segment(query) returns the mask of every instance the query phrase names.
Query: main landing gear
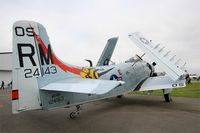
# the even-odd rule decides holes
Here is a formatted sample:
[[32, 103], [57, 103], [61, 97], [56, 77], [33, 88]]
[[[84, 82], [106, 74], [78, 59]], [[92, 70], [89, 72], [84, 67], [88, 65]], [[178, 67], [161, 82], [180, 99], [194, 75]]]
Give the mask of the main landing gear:
[[164, 94], [165, 102], [172, 102], [171, 94], [170, 93], [168, 94]]
[[165, 101], [166, 102], [172, 102], [172, 100], [171, 93], [172, 89], [163, 89], [163, 93]]
[[69, 117], [72, 119], [76, 118], [76, 115], [77, 117], [80, 113], [82, 109], [80, 105], [77, 105], [76, 107], [76, 111], [70, 113]]
[[117, 98], [122, 98], [124, 96], [122, 95], [118, 95]]

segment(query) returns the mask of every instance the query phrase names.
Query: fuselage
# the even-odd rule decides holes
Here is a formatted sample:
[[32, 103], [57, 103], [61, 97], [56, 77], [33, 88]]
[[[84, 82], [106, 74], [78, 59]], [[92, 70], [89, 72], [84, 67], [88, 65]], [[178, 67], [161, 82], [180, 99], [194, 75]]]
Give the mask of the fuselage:
[[94, 68], [97, 70], [101, 73], [101, 71], [109, 70], [109, 69], [113, 68], [113, 69], [104, 75], [103, 75], [98, 79], [111, 80], [124, 81], [125, 83], [123, 85], [125, 89], [124, 91], [127, 90], [127, 91], [131, 91], [135, 90], [135, 87], [142, 81], [151, 76], [151, 74], [153, 70], [152, 66], [147, 63], [148, 62], [142, 61], [138, 61], [134, 62], [122, 63], [116, 65], [104, 66]]
[[[43, 107], [44, 109], [48, 109], [63, 106], [70, 106], [77, 105], [89, 102], [116, 96], [125, 94], [132, 91], [137, 91], [137, 90], [140, 86], [147, 78], [151, 76], [152, 71], [150, 68], [149, 64], [146, 62], [141, 60], [141, 61], [122, 63], [115, 65], [104, 66], [92, 67], [87, 67], [87, 69], [92, 70], [94, 70], [99, 73], [104, 73], [104, 74], [99, 77], [99, 79], [104, 80], [113, 80], [124, 81], [124, 83], [117, 87], [113, 89], [107, 93], [100, 95], [87, 94], [77, 93], [68, 93], [54, 92], [50, 92], [48, 93], [49, 97], [53, 95], [56, 95], [65, 100], [65, 102], [60, 103], [60, 106], [57, 102], [57, 104], [50, 104], [47, 102], [43, 101]], [[47, 98], [46, 101], [50, 101]], [[41, 92], [41, 96], [42, 94], [44, 92]], [[104, 72], [108, 71], [105, 74]]]

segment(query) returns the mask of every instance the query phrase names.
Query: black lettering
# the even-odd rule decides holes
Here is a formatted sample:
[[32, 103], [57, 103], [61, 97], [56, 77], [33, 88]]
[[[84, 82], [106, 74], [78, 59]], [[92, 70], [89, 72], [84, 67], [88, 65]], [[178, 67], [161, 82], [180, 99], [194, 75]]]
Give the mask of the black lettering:
[[15, 27], [15, 32], [17, 36], [24, 36], [25, 35], [23, 27]]
[[31, 77], [32, 70], [30, 69], [24, 69], [25, 74], [25, 78], [31, 78], [32, 76]]
[[103, 63], [103, 65], [108, 65], [109, 63], [109, 59], [106, 59]]
[[59, 103], [64, 101], [64, 96], [63, 96], [59, 93], [55, 93], [57, 94], [53, 94], [51, 97], [51, 98], [48, 103], [50, 104], [54, 104]]
[[36, 68], [35, 73], [34, 71], [33, 76], [38, 76], [36, 77], [40, 76], [40, 73], [38, 68]]
[[26, 29], [27, 34], [25, 35], [30, 36], [34, 36], [33, 28], [29, 27], [27, 28]]
[[52, 65], [53, 63], [54, 65], [53, 61], [51, 47], [49, 44], [48, 47], [47, 55], [46, 56], [43, 50], [41, 45], [39, 43], [39, 49], [41, 61], [41, 64], [44, 65], [44, 60], [45, 62], [48, 66], [51, 60]]
[[177, 87], [177, 84], [172, 84], [172, 87]]
[[52, 71], [52, 74], [56, 74], [57, 72], [56, 66], [52, 66], [50, 67]]
[[48, 66], [45, 71], [45, 74], [52, 74], [50, 72], [50, 68]]
[[144, 38], [140, 38], [140, 41], [144, 43], [145, 44], [149, 44], [149, 41]]
[[179, 86], [184, 86], [184, 83], [179, 83]]
[[[18, 43], [17, 47], [18, 45], [18, 53], [19, 59], [20, 67], [24, 67], [23, 59], [24, 57], [28, 57], [30, 60], [33, 66], [36, 66], [36, 64], [34, 60], [33, 56], [35, 53], [34, 48], [31, 44], [19, 43]], [[29, 53], [23, 53], [22, 48], [23, 47], [25, 47], [30, 48], [31, 52]]]

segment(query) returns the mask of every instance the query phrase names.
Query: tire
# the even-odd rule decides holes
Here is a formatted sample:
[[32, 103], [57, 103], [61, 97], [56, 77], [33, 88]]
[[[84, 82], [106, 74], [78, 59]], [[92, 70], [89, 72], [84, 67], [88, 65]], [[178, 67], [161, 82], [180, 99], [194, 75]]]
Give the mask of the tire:
[[69, 115], [71, 119], [74, 119], [76, 115], [76, 113], [75, 112], [71, 112], [70, 115]]
[[171, 95], [169, 94], [164, 94], [165, 102], [172, 102]]
[[122, 98], [123, 95], [118, 95], [117, 98]]

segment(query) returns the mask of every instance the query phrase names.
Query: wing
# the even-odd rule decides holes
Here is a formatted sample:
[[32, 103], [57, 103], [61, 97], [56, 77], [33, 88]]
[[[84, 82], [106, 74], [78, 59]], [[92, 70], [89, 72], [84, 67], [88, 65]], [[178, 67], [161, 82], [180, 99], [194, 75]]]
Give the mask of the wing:
[[108, 64], [113, 53], [115, 47], [118, 40], [118, 38], [116, 37], [112, 38], [110, 38], [107, 42], [107, 43], [98, 61], [97, 66], [101, 66], [108, 65]]
[[176, 56], [170, 54], [170, 51], [165, 51], [164, 47], [161, 47], [160, 49], [160, 44], [156, 45], [151, 41], [147, 39], [140, 33], [136, 32], [136, 33], [129, 34], [130, 39], [142, 50], [154, 61], [172, 78], [175, 82], [178, 78], [179, 79], [183, 78], [185, 73], [184, 70], [185, 63], [181, 64], [181, 60], [180, 59], [176, 59]]
[[155, 77], [151, 77], [146, 80], [145, 81], [137, 91], [143, 91], [154, 90], [163, 89], [174, 88], [185, 87], [186, 85], [185, 83], [185, 79], [181, 80], [179, 79], [175, 81], [174, 81], [168, 76], [159, 76]]
[[42, 90], [54, 91], [71, 92], [78, 93], [95, 94], [102, 94], [106, 93], [119, 86], [123, 84], [125, 82], [120, 81], [116, 81], [100, 80], [92, 79], [74, 78], [69, 78], [67, 79], [61, 80], [51, 83], [46, 84], [46, 85], [39, 88]]

